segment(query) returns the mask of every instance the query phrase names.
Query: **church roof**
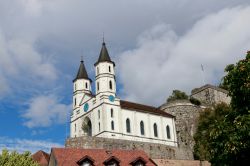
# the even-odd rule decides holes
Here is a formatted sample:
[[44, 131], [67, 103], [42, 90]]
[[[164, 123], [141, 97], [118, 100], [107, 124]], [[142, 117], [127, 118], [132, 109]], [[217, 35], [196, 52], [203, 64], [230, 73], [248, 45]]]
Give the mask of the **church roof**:
[[107, 50], [105, 42], [104, 43], [103, 41], [102, 46], [98, 60], [94, 65], [96, 66], [98, 63], [103, 62], [110, 62], [114, 64], [114, 65], [116, 64], [112, 61], [111, 60], [111, 59], [109, 55], [108, 50]]
[[75, 79], [74, 78], [73, 82], [77, 80], [78, 79], [87, 79], [91, 81], [92, 82], [90, 78], [88, 76], [86, 69], [84, 65], [83, 60], [79, 61], [81, 62], [79, 67], [78, 72]]
[[120, 100], [120, 102], [121, 108], [128, 109], [130, 109], [142, 112], [149, 113], [157, 115], [159, 115], [172, 118], [176, 117], [172, 115], [163, 111], [158, 108], [151, 106], [135, 103], [123, 100]]

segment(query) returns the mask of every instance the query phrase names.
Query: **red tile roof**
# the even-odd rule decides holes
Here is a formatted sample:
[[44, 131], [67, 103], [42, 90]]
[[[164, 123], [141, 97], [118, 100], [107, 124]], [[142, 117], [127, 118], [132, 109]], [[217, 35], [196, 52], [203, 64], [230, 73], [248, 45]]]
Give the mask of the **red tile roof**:
[[49, 158], [49, 154], [41, 150], [39, 151], [38, 151], [32, 155], [32, 159], [37, 162], [40, 166], [48, 166]]
[[141, 104], [131, 102], [122, 100], [120, 100], [120, 102], [121, 108], [128, 109], [130, 109], [142, 112], [149, 113], [157, 115], [161, 115], [162, 116], [174, 118], [175, 116], [172, 115], [163, 111], [158, 108], [151, 106], [149, 106]]
[[53, 155], [55, 158], [57, 162], [58, 166], [78, 166], [77, 162], [83, 158], [84, 156], [88, 156], [91, 157], [91, 160], [94, 160], [94, 165], [97, 166], [101, 166], [105, 165], [103, 163], [109, 159], [113, 157], [121, 162], [118, 164], [121, 166], [127, 166], [135, 160], [139, 159], [137, 158], [141, 158], [146, 162], [146, 166], [155, 166], [154, 162], [150, 159], [144, 151], [138, 150], [115, 150], [95, 149], [87, 149], [67, 148], [52, 148], [51, 155]]

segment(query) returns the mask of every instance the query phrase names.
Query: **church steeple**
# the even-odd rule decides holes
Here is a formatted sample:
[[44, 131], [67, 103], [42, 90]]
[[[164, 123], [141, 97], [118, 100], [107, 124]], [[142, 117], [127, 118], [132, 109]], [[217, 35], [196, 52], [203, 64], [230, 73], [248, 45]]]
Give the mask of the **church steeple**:
[[114, 64], [114, 65], [116, 64], [112, 61], [111, 60], [110, 56], [109, 55], [108, 50], [107, 50], [105, 42], [103, 40], [102, 46], [98, 60], [94, 65], [96, 66], [98, 63], [103, 62], [110, 62]]
[[86, 79], [91, 81], [92, 82], [90, 78], [88, 76], [84, 63], [82, 59], [81, 59], [80, 63], [81, 62], [77, 73], [76, 78], [72, 81], [74, 82], [78, 79]]
[[115, 96], [116, 92], [116, 88], [115, 71], [115, 64], [111, 59], [107, 50], [105, 42], [103, 40], [102, 46], [98, 60], [95, 64], [96, 72], [96, 95], [100, 94], [103, 95], [111, 95]]

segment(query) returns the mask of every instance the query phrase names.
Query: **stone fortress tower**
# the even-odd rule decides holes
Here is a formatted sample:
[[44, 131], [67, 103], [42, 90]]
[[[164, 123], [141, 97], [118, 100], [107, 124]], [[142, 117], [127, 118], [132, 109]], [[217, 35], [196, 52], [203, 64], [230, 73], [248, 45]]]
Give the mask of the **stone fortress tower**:
[[175, 116], [176, 118], [176, 129], [177, 133], [178, 145], [179, 149], [178, 150], [179, 156], [181, 156], [181, 159], [193, 159], [193, 148], [195, 143], [193, 137], [196, 131], [198, 119], [201, 112], [206, 108], [211, 107], [215, 104], [217, 104], [223, 102], [227, 104], [230, 104], [231, 99], [228, 95], [228, 92], [225, 90], [215, 86], [207, 84], [199, 88], [194, 88], [191, 92], [190, 98], [194, 98], [200, 101], [202, 105], [198, 106], [193, 104], [188, 100], [177, 100], [173, 102], [165, 103], [160, 107], [163, 111], [167, 112]]

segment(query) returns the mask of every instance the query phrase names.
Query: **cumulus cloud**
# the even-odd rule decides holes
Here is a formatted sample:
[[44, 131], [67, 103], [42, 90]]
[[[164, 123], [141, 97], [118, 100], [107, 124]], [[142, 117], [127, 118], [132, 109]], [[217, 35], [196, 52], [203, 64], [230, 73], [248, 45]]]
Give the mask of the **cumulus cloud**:
[[125, 52], [120, 55], [119, 63], [120, 67], [119, 72], [121, 81], [124, 85], [123, 94], [127, 99], [158, 105], [163, 103], [168, 95], [175, 89], [179, 89], [188, 92], [193, 88], [203, 85], [200, 66], [203, 64], [205, 68], [205, 77], [206, 83], [217, 84], [223, 75], [224, 68], [227, 64], [234, 63], [239, 59], [244, 57], [246, 52], [250, 49], [250, 22], [247, 21], [250, 14], [250, 6], [244, 7], [227, 8], [202, 18], [195, 23], [192, 28], [183, 35], [177, 35], [172, 28], [164, 23], [155, 26], [151, 29], [145, 32], [139, 36], [136, 48]]
[[22, 153], [26, 151], [31, 151], [29, 152], [34, 153], [39, 150], [42, 150], [48, 153], [50, 153], [51, 147], [62, 147], [64, 146], [58, 143], [45, 140], [36, 140], [24, 139], [16, 138], [0, 137], [0, 151], [1, 153], [2, 149], [6, 149], [12, 151], [17, 151], [20, 153]]
[[29, 108], [23, 113], [22, 118], [23, 116], [26, 120], [24, 124], [26, 126], [30, 128], [39, 127], [46, 127], [50, 126], [54, 124], [62, 124], [66, 122], [67, 116], [71, 107], [71, 105], [69, 105], [61, 104], [59, 99], [56, 97], [51, 95], [49, 96], [38, 96], [32, 99], [29, 104]]
[[10, 39], [7, 39], [4, 33], [0, 30], [0, 73], [0, 96], [2, 96], [11, 89], [15, 89], [17, 85], [12, 82], [23, 82], [27, 85], [36, 84], [36, 83], [53, 81], [57, 79], [57, 71], [52, 62], [45, 56], [41, 54], [36, 50], [34, 41], [30, 40], [14, 38]]

